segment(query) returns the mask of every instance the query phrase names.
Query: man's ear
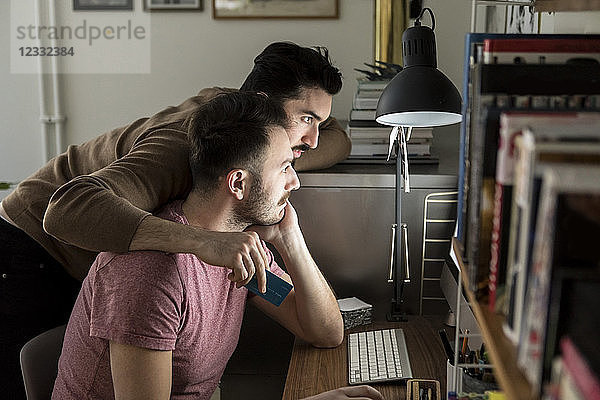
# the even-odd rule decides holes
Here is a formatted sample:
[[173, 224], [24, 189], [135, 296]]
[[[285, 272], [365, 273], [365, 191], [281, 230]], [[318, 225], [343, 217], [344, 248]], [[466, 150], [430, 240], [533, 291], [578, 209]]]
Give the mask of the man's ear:
[[233, 169], [227, 174], [226, 178], [227, 188], [230, 194], [240, 201], [244, 199], [248, 194], [250, 187], [250, 175], [248, 171], [243, 169]]

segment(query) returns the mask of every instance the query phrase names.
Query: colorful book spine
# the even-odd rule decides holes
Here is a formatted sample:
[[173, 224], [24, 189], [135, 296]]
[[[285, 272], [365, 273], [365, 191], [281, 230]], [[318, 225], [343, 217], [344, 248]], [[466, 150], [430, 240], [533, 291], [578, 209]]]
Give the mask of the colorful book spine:
[[585, 359], [568, 336], [566, 336], [561, 339], [560, 345], [563, 363], [563, 368], [567, 370], [572, 378], [578, 390], [586, 400], [600, 400], [600, 380], [598, 376], [594, 374]]
[[560, 257], [565, 257], [564, 253], [555, 251], [568, 236], [577, 228], [561, 229], [563, 224], [570, 220], [557, 212], [575, 201], [591, 198], [592, 204], [600, 199], [600, 168], [587, 165], [557, 165], [544, 169], [542, 191], [540, 198], [532, 263], [528, 281], [526, 308], [523, 337], [524, 341], [518, 350], [518, 363], [535, 391], [540, 394], [542, 383], [544, 358], [549, 356], [545, 352], [552, 283], [556, 269], [569, 266], [560, 264]]
[[483, 62], [487, 64], [496, 63], [496, 64], [507, 63], [531, 63], [544, 64], [563, 63], [570, 60], [583, 59], [600, 61], [600, 39], [589, 39], [585, 40], [577, 39], [527, 39], [523, 38], [515, 39], [494, 39], [484, 39]]
[[[466, 200], [469, 190], [469, 170], [470, 166], [469, 153], [471, 134], [471, 117], [473, 105], [473, 73], [474, 65], [483, 62], [483, 48], [485, 39], [527, 39], [535, 41], [540, 40], [553, 40], [600, 41], [600, 35], [560, 34], [505, 34], [483, 33], [467, 33], [465, 37], [464, 50], [463, 77], [462, 96], [463, 100], [462, 109], [463, 121], [460, 132], [459, 157], [458, 182], [458, 200], [456, 236], [463, 244], [466, 240], [467, 211]], [[563, 94], [572, 93], [566, 90]]]

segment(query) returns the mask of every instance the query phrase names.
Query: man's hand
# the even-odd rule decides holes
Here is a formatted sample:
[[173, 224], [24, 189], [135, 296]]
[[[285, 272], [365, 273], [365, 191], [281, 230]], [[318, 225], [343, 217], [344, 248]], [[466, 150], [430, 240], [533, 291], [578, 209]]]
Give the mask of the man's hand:
[[268, 266], [268, 259], [257, 232], [219, 232], [211, 231], [162, 219], [154, 216], [148, 216], [142, 220], [129, 247], [130, 251], [150, 249], [172, 253], [192, 253], [205, 262], [209, 264], [230, 269], [229, 279], [239, 287], [248, 283], [254, 274], [256, 274], [260, 290], [266, 292], [266, 277], [265, 270]]
[[268, 268], [268, 259], [258, 234], [255, 232], [223, 232], [205, 231], [205, 240], [200, 247], [194, 254], [204, 261], [212, 265], [222, 266], [231, 270], [227, 278], [236, 284], [238, 288], [248, 283], [256, 273], [259, 288], [263, 293], [266, 292], [266, 276], [265, 269]]
[[349, 399], [358, 400], [384, 400], [384, 398], [379, 391], [367, 385], [363, 385], [359, 386], [354, 386], [344, 387], [329, 391], [313, 396], [303, 399], [306, 400], [345, 400]]
[[253, 225], [247, 228], [245, 232], [256, 232], [262, 240], [271, 243], [278, 249], [281, 244], [285, 243], [285, 238], [289, 235], [298, 232], [299, 226], [297, 214], [294, 208], [288, 200], [285, 209], [285, 213], [283, 218], [279, 223], [267, 226], [257, 225]]

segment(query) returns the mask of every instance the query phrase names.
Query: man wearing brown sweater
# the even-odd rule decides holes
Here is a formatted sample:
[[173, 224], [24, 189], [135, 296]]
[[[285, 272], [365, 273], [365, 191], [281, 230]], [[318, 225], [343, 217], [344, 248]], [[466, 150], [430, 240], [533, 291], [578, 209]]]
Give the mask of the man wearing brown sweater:
[[[97, 253], [101, 251], [123, 252], [137, 250], [156, 250], [174, 253], [191, 253], [213, 265], [223, 266], [232, 270], [235, 281], [242, 281], [257, 271], [260, 286], [264, 287], [264, 259], [258, 235], [252, 232], [213, 232], [160, 219], [150, 214], [160, 206], [187, 194], [192, 186], [189, 168], [186, 118], [208, 100], [225, 89], [205, 89], [176, 107], [169, 107], [149, 118], [141, 118], [122, 128], [118, 128], [78, 146], [73, 146], [21, 183], [0, 205], [0, 239], [3, 243], [3, 260], [0, 273], [0, 358], [2, 362], [0, 385], [11, 398], [18, 398], [22, 392], [18, 362], [18, 350], [28, 339], [45, 330], [66, 322], [79, 287]], [[326, 167], [344, 158], [349, 152], [349, 141], [338, 123], [329, 117], [332, 97], [341, 89], [341, 74], [330, 62], [326, 50], [305, 48], [289, 43], [272, 43], [256, 58], [254, 67], [240, 89], [264, 93], [282, 103], [290, 119], [291, 127], [287, 132], [296, 158], [306, 151], [315, 155], [304, 162], [318, 167]], [[323, 153], [337, 148], [342, 150], [326, 161], [318, 162]], [[295, 166], [301, 171], [303, 162], [301, 158]], [[319, 138], [320, 131], [321, 147], [315, 151]]]

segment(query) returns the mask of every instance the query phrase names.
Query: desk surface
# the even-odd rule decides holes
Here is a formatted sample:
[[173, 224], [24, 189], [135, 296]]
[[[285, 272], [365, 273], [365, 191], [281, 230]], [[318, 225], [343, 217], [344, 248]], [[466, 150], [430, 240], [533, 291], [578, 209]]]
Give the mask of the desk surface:
[[[440, 381], [442, 398], [445, 398], [446, 388], [446, 357], [439, 337], [431, 325], [425, 318], [416, 316], [408, 316], [409, 322], [389, 323], [374, 323], [347, 331], [343, 343], [335, 349], [318, 349], [296, 338], [289, 366], [284, 392], [283, 400], [296, 400], [340, 387], [348, 386], [347, 347], [347, 333], [386, 328], [400, 328], [404, 330], [409, 356], [414, 378], [433, 379]], [[379, 390], [387, 400], [406, 399], [405, 383], [393, 383], [373, 384], [372, 386]]]

